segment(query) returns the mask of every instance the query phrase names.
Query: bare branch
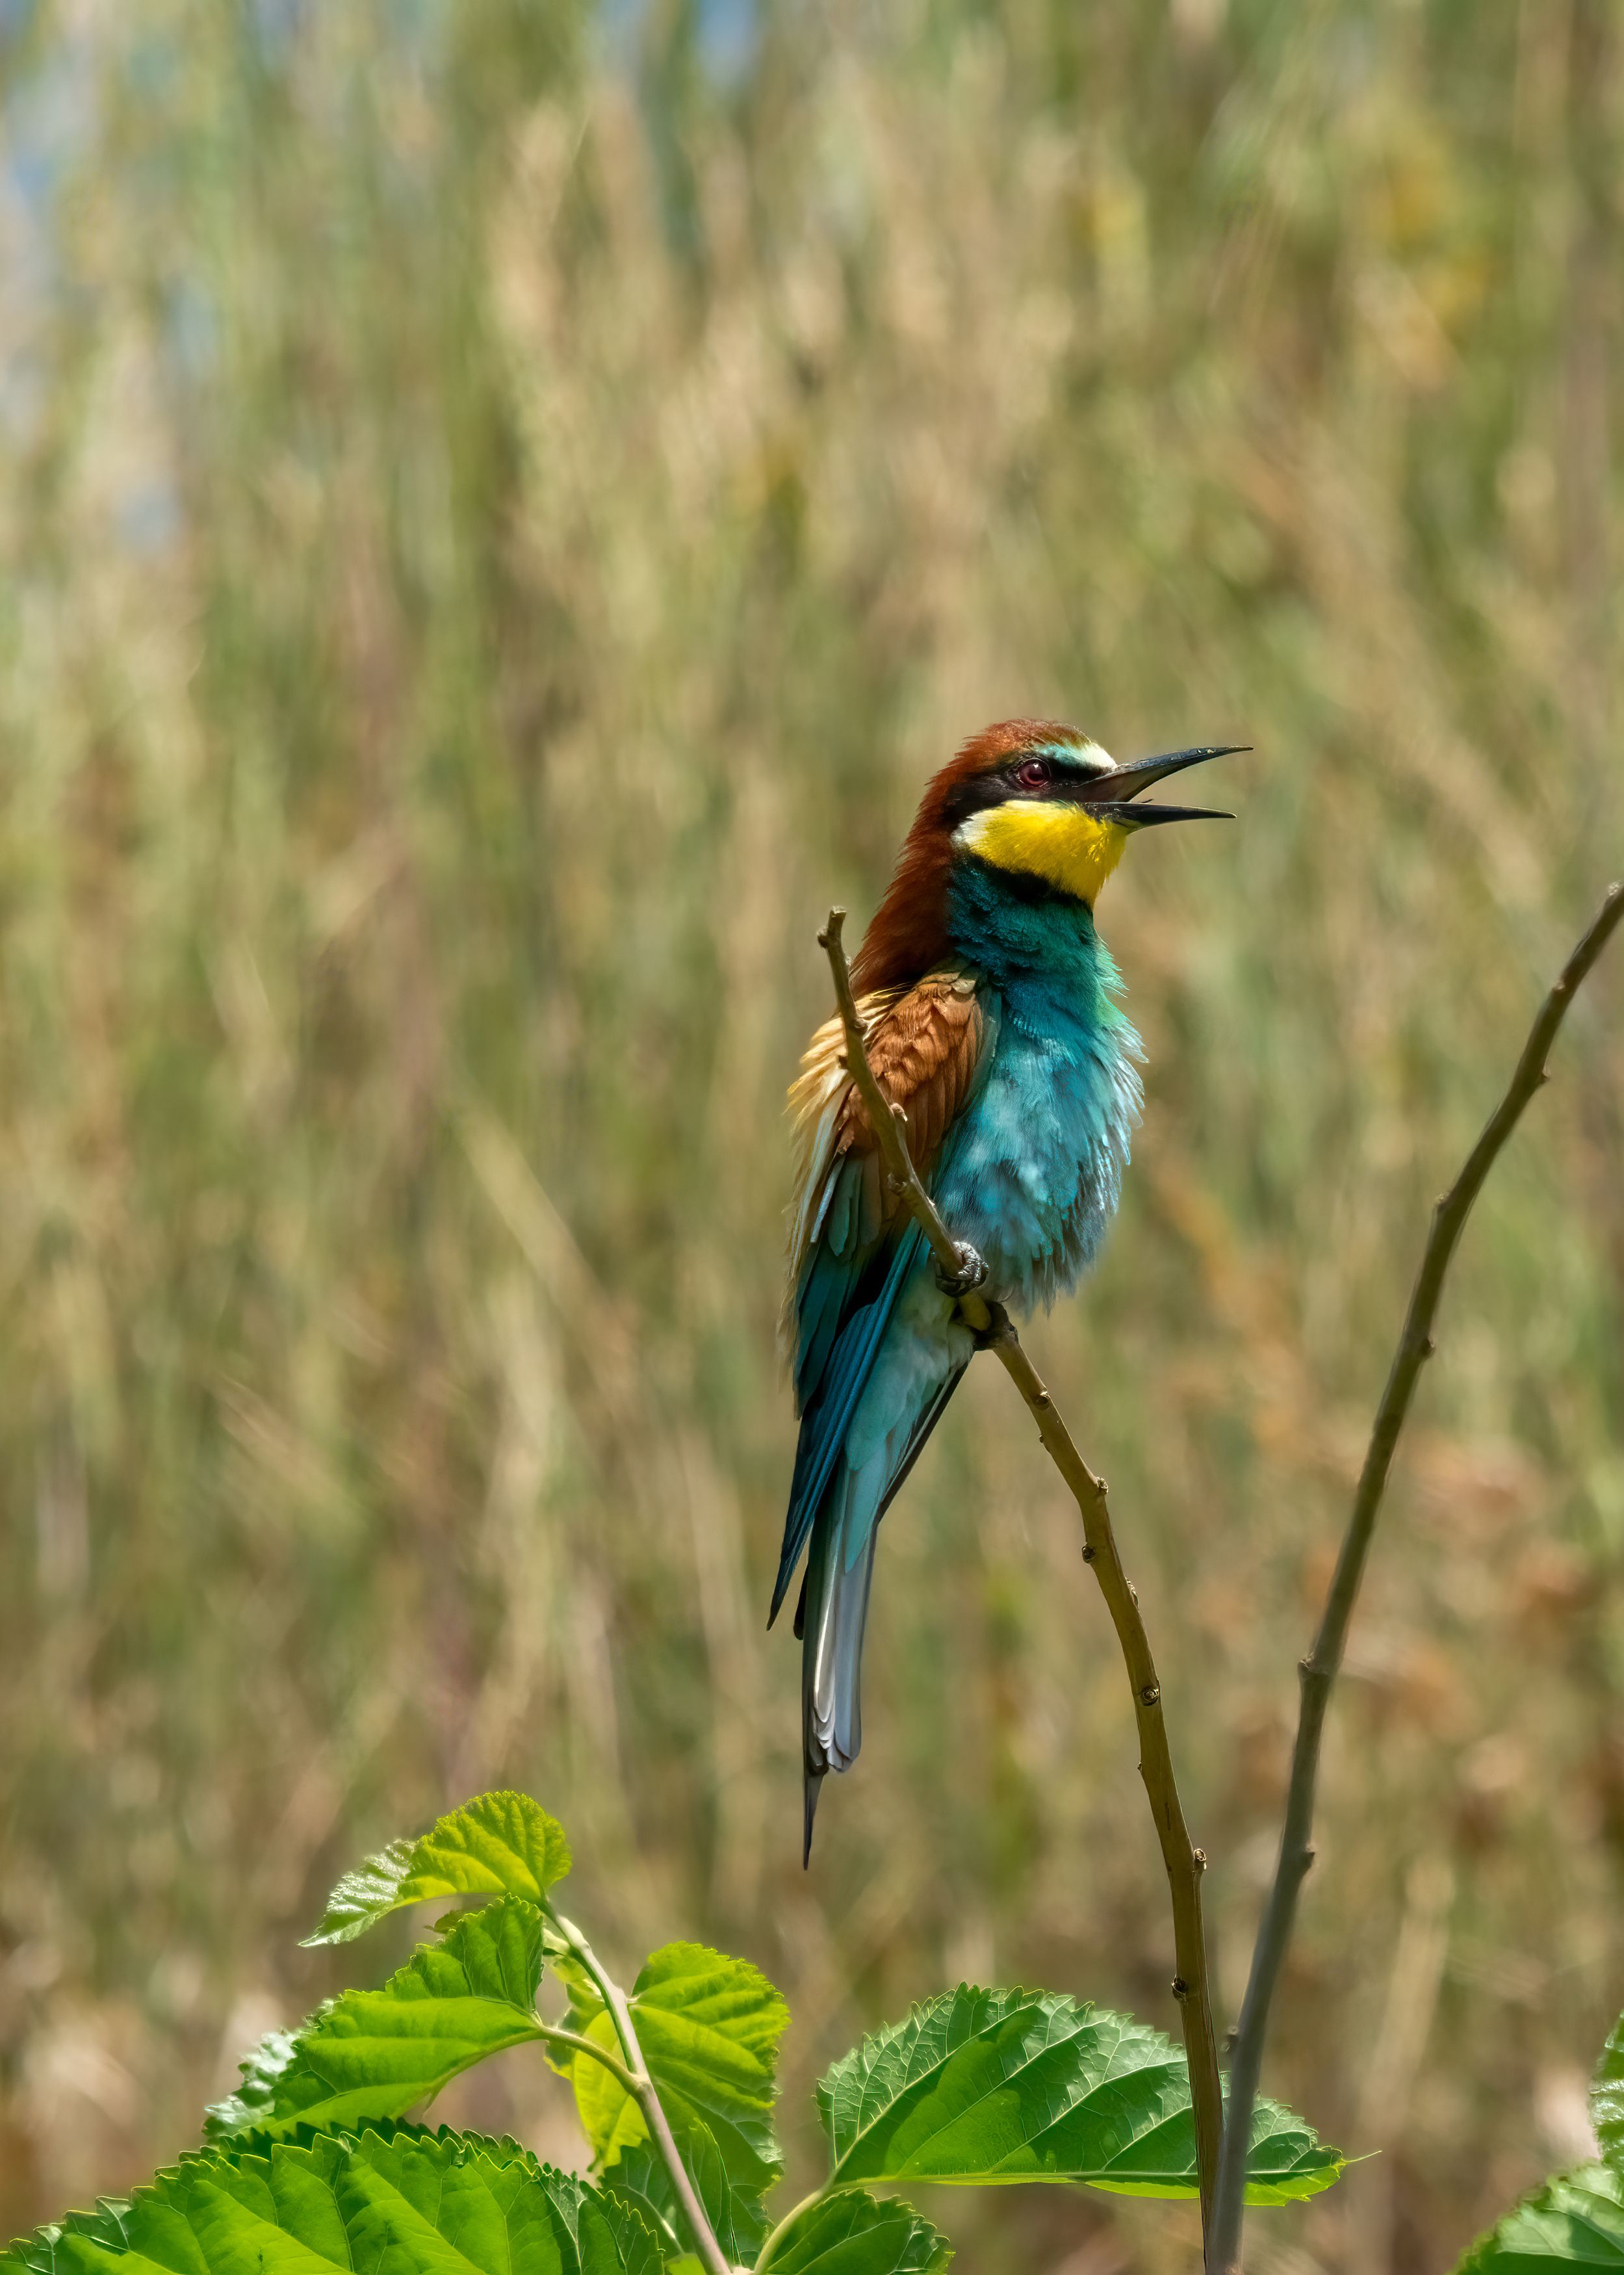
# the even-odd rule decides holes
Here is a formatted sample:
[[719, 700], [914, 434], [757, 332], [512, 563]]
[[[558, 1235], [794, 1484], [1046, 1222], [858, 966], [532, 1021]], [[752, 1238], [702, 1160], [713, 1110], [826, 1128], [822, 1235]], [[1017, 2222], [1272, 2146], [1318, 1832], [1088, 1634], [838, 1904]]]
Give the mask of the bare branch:
[[[1202, 1919], [1201, 1878], [1206, 1859], [1191, 1843], [1177, 1790], [1165, 1726], [1159, 1681], [1135, 1594], [1125, 1575], [1110, 1521], [1106, 1484], [1084, 1462], [1002, 1306], [971, 1290], [957, 1299], [965, 1324], [994, 1351], [1032, 1414], [1040, 1439], [1076, 1502], [1084, 1532], [1084, 1555], [1099, 1582], [1118, 1637], [1132, 1691], [1140, 1748], [1140, 1772], [1149, 1799], [1171, 1894], [1175, 1949], [1174, 1992], [1179, 2005], [1192, 2093], [1204, 2223], [1208, 2216], [1221, 2130], [1222, 2107]], [[894, 1184], [919, 1224], [944, 1274], [958, 1274], [965, 1258], [919, 1178], [907, 1148], [905, 1115], [891, 1107], [870, 1067], [842, 941], [844, 911], [834, 909], [818, 941], [827, 955], [846, 1036], [848, 1062]]]
[[1572, 953], [1534, 1022], [1509, 1084], [1452, 1187], [1437, 1204], [1390, 1372], [1377, 1411], [1344, 1539], [1312, 1651], [1300, 1665], [1300, 1714], [1277, 1871], [1258, 1933], [1234, 2053], [1227, 2119], [1209, 2242], [1208, 2266], [1218, 2275], [1236, 2275], [1243, 2212], [1245, 2159], [1271, 2005], [1294, 1926], [1298, 1893], [1312, 1861], [1311, 1835], [1321, 1737], [1332, 1686], [1338, 1673], [1395, 1447], [1423, 1366], [1435, 1349], [1432, 1331], [1443, 1285], [1468, 1215], [1492, 1168], [1529, 1103], [1547, 1079], [1545, 1061], [1573, 997], [1624, 917], [1624, 885], [1614, 884]]

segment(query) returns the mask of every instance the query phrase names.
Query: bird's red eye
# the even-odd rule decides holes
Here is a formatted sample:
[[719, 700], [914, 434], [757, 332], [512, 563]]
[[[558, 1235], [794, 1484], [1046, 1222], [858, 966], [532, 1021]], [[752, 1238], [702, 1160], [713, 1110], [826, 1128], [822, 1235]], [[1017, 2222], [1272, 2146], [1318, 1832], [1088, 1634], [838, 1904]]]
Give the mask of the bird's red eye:
[[1052, 778], [1052, 770], [1048, 762], [1042, 759], [1034, 757], [1023, 760], [1016, 769], [1015, 779], [1021, 787], [1029, 790], [1039, 790], [1047, 786]]

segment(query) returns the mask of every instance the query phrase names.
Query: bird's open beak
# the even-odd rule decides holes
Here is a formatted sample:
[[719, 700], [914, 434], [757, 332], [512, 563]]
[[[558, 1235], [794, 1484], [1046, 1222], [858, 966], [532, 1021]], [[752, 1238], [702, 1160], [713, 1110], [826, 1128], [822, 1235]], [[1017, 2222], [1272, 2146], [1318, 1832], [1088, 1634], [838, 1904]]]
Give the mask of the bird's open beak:
[[1137, 805], [1131, 803], [1144, 790], [1186, 767], [1248, 750], [1252, 746], [1193, 746], [1128, 763], [1090, 779], [1076, 793], [1091, 810], [1130, 828], [1189, 819], [1235, 819], [1233, 814], [1217, 810], [1161, 805]]

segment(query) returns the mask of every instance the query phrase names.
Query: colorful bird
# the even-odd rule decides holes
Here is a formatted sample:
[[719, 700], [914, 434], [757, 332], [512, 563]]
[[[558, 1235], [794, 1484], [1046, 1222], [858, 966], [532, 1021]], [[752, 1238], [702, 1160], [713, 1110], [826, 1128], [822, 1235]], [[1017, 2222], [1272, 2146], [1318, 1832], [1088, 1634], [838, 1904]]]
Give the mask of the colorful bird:
[[785, 1318], [800, 1431], [770, 1625], [806, 1552], [795, 1633], [802, 1639], [805, 1856], [822, 1777], [850, 1767], [861, 1747], [860, 1661], [878, 1527], [969, 1364], [976, 1344], [956, 1306], [970, 1286], [1023, 1311], [1067, 1291], [1094, 1258], [1114, 1207], [1141, 1100], [1139, 1040], [1117, 1005], [1122, 979], [1094, 926], [1093, 907], [1130, 834], [1144, 826], [1211, 816], [1205, 809], [1133, 803], [1143, 790], [1182, 769], [1246, 746], [1193, 747], [1118, 767], [1090, 737], [1058, 722], [1016, 719], [971, 739], [930, 783], [851, 972], [872, 1070], [888, 1101], [905, 1109], [912, 1157], [955, 1238], [972, 1251], [959, 1281], [942, 1281], [918, 1227], [888, 1188], [874, 1136], [849, 1070], [838, 1018], [818, 1030], [790, 1093], [797, 1138]]

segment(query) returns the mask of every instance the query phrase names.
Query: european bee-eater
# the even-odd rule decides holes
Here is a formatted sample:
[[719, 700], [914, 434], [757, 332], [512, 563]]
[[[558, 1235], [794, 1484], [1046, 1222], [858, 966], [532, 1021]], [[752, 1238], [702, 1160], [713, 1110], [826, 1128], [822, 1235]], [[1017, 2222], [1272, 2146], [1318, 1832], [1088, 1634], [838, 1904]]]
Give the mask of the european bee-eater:
[[912, 1156], [952, 1235], [973, 1251], [967, 1279], [943, 1283], [918, 1226], [889, 1190], [865, 1107], [850, 1074], [838, 1017], [817, 1031], [790, 1093], [797, 1138], [785, 1318], [800, 1431], [770, 1625], [805, 1550], [810, 1550], [794, 1629], [802, 1639], [805, 1854], [822, 1777], [850, 1767], [861, 1746], [859, 1666], [879, 1523], [957, 1386], [975, 1344], [956, 1305], [969, 1284], [1017, 1310], [1054, 1302], [1093, 1260], [1114, 1207], [1141, 1100], [1139, 1039], [1118, 1007], [1120, 973], [1095, 930], [1094, 905], [1130, 834], [1144, 826], [1211, 816], [1205, 809], [1135, 803], [1142, 791], [1182, 769], [1244, 746], [1194, 747], [1119, 766], [1087, 735], [1058, 722], [1016, 719], [974, 737], [931, 782], [851, 971], [872, 1069], [888, 1101], [905, 1109]]

